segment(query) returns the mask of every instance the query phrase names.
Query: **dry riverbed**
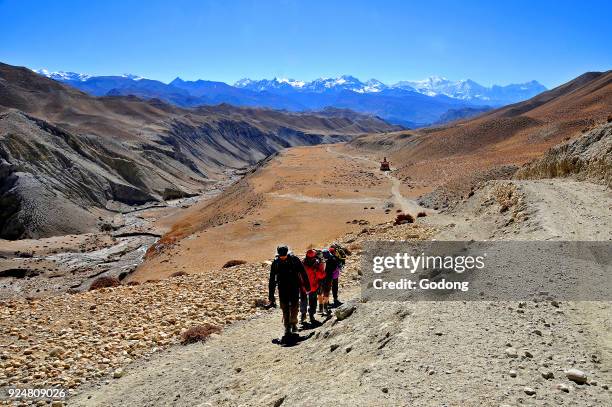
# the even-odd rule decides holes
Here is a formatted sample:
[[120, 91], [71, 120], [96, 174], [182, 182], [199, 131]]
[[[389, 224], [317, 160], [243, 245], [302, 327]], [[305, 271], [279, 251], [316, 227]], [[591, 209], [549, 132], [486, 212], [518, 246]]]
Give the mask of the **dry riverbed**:
[[197, 203], [206, 201], [216, 196], [237, 179], [238, 174], [228, 173], [227, 179], [210, 188], [207, 192], [197, 196], [135, 207], [111, 203], [109, 206], [116, 214], [101, 224], [102, 232], [86, 234], [61, 236], [34, 240], [30, 239], [12, 241], [0, 240], [0, 298], [23, 297], [32, 297], [57, 294], [69, 291], [87, 290], [92, 280], [99, 276], [112, 276], [123, 279], [133, 272], [141, 263], [148, 248], [169, 230], [173, 217]]

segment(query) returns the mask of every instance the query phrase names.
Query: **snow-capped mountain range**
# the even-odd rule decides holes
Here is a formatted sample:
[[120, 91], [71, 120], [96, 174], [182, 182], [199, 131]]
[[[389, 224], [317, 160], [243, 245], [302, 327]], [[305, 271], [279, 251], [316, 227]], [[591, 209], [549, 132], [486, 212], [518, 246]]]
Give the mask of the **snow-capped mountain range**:
[[350, 75], [344, 75], [336, 78], [321, 78], [308, 82], [291, 79], [281, 78], [254, 80], [245, 78], [238, 81], [234, 84], [235, 87], [258, 91], [267, 91], [272, 92], [282, 90], [291, 90], [305, 92], [322, 92], [332, 90], [347, 90], [359, 93], [376, 93], [394, 89], [398, 89], [420, 93], [431, 97], [443, 95], [452, 98], [470, 101], [489, 102], [495, 104], [498, 100], [509, 99], [523, 100], [547, 89], [537, 81], [533, 81], [521, 84], [502, 86], [495, 85], [491, 87], [486, 87], [477, 83], [471, 79], [454, 81], [438, 76], [432, 76], [423, 80], [415, 81], [402, 81], [388, 85], [376, 79], [371, 79], [364, 82]]
[[269, 91], [285, 89], [296, 90], [306, 92], [322, 92], [330, 90], [347, 90], [359, 93], [374, 93], [379, 92], [390, 87], [375, 79], [371, 79], [365, 82], [363, 82], [352, 76], [348, 75], [344, 75], [336, 78], [321, 78], [308, 82], [291, 79], [281, 78], [276, 78], [269, 80], [265, 79], [261, 80], [242, 79], [233, 84], [235, 87], [259, 91]]
[[[157, 98], [184, 107], [225, 103], [241, 106], [254, 106], [295, 111], [321, 110], [330, 107], [341, 109], [350, 109], [358, 112], [376, 115], [392, 123], [411, 127], [437, 123], [445, 117], [474, 114], [483, 110], [529, 99], [547, 89], [537, 81], [501, 86], [483, 86], [470, 79], [454, 81], [442, 77], [434, 76], [418, 81], [402, 81], [389, 85], [373, 78], [364, 82], [353, 76], [345, 75], [334, 78], [321, 78], [309, 81], [281, 78], [256, 80], [244, 78], [231, 85], [221, 82], [203, 80], [186, 81], [176, 77], [170, 84], [129, 74], [117, 76], [95, 76], [71, 72], [51, 72], [46, 69], [38, 69], [37, 73], [67, 84], [95, 96], [113, 96], [132, 95], [145, 99]], [[454, 112], [449, 116], [448, 111]]]
[[[55, 80], [67, 82], [68, 81], [79, 81], [83, 82], [95, 77], [91, 75], [72, 72], [61, 71], [51, 72], [44, 68], [43, 69], [33, 70], [35, 72], [39, 74]], [[145, 79], [137, 75], [129, 74], [124, 74], [119, 77], [135, 80]]]

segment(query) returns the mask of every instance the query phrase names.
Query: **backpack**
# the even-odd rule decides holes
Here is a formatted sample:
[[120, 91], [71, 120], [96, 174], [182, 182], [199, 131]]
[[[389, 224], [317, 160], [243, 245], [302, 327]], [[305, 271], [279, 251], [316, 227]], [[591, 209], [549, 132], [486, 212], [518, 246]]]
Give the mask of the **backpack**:
[[331, 247], [335, 248], [335, 257], [337, 258], [341, 265], [345, 265], [348, 250], [344, 248], [344, 247], [337, 243], [333, 243]]

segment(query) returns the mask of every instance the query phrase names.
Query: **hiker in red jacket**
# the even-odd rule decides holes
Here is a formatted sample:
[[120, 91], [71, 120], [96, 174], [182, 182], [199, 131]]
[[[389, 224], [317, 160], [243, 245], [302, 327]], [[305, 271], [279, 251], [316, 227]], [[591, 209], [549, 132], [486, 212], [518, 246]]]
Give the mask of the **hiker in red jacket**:
[[311, 249], [306, 251], [306, 255], [302, 262], [307, 275], [310, 287], [309, 293], [303, 286], [300, 292], [300, 301], [301, 321], [302, 325], [306, 319], [306, 313], [308, 310], [309, 320], [310, 324], [316, 324], [315, 315], [317, 306], [318, 274], [324, 273], [325, 265], [319, 259], [315, 250]]

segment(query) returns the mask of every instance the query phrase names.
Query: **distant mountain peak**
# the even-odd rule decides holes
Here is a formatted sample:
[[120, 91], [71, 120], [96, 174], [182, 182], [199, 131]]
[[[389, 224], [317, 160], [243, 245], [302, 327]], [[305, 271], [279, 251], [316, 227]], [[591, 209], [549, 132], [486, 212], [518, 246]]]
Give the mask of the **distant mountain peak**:
[[125, 73], [121, 75], [121, 76], [128, 79], [137, 80], [141, 80], [146, 78], [137, 75], [126, 73]]
[[52, 72], [45, 68], [40, 69], [31, 69], [36, 73], [58, 81], [85, 81], [91, 77], [91, 75], [72, 72], [60, 71]]
[[295, 88], [300, 88], [304, 87], [305, 83], [304, 81], [300, 81], [292, 79], [284, 78], [275, 78], [273, 79], [280, 83], [285, 83]]

